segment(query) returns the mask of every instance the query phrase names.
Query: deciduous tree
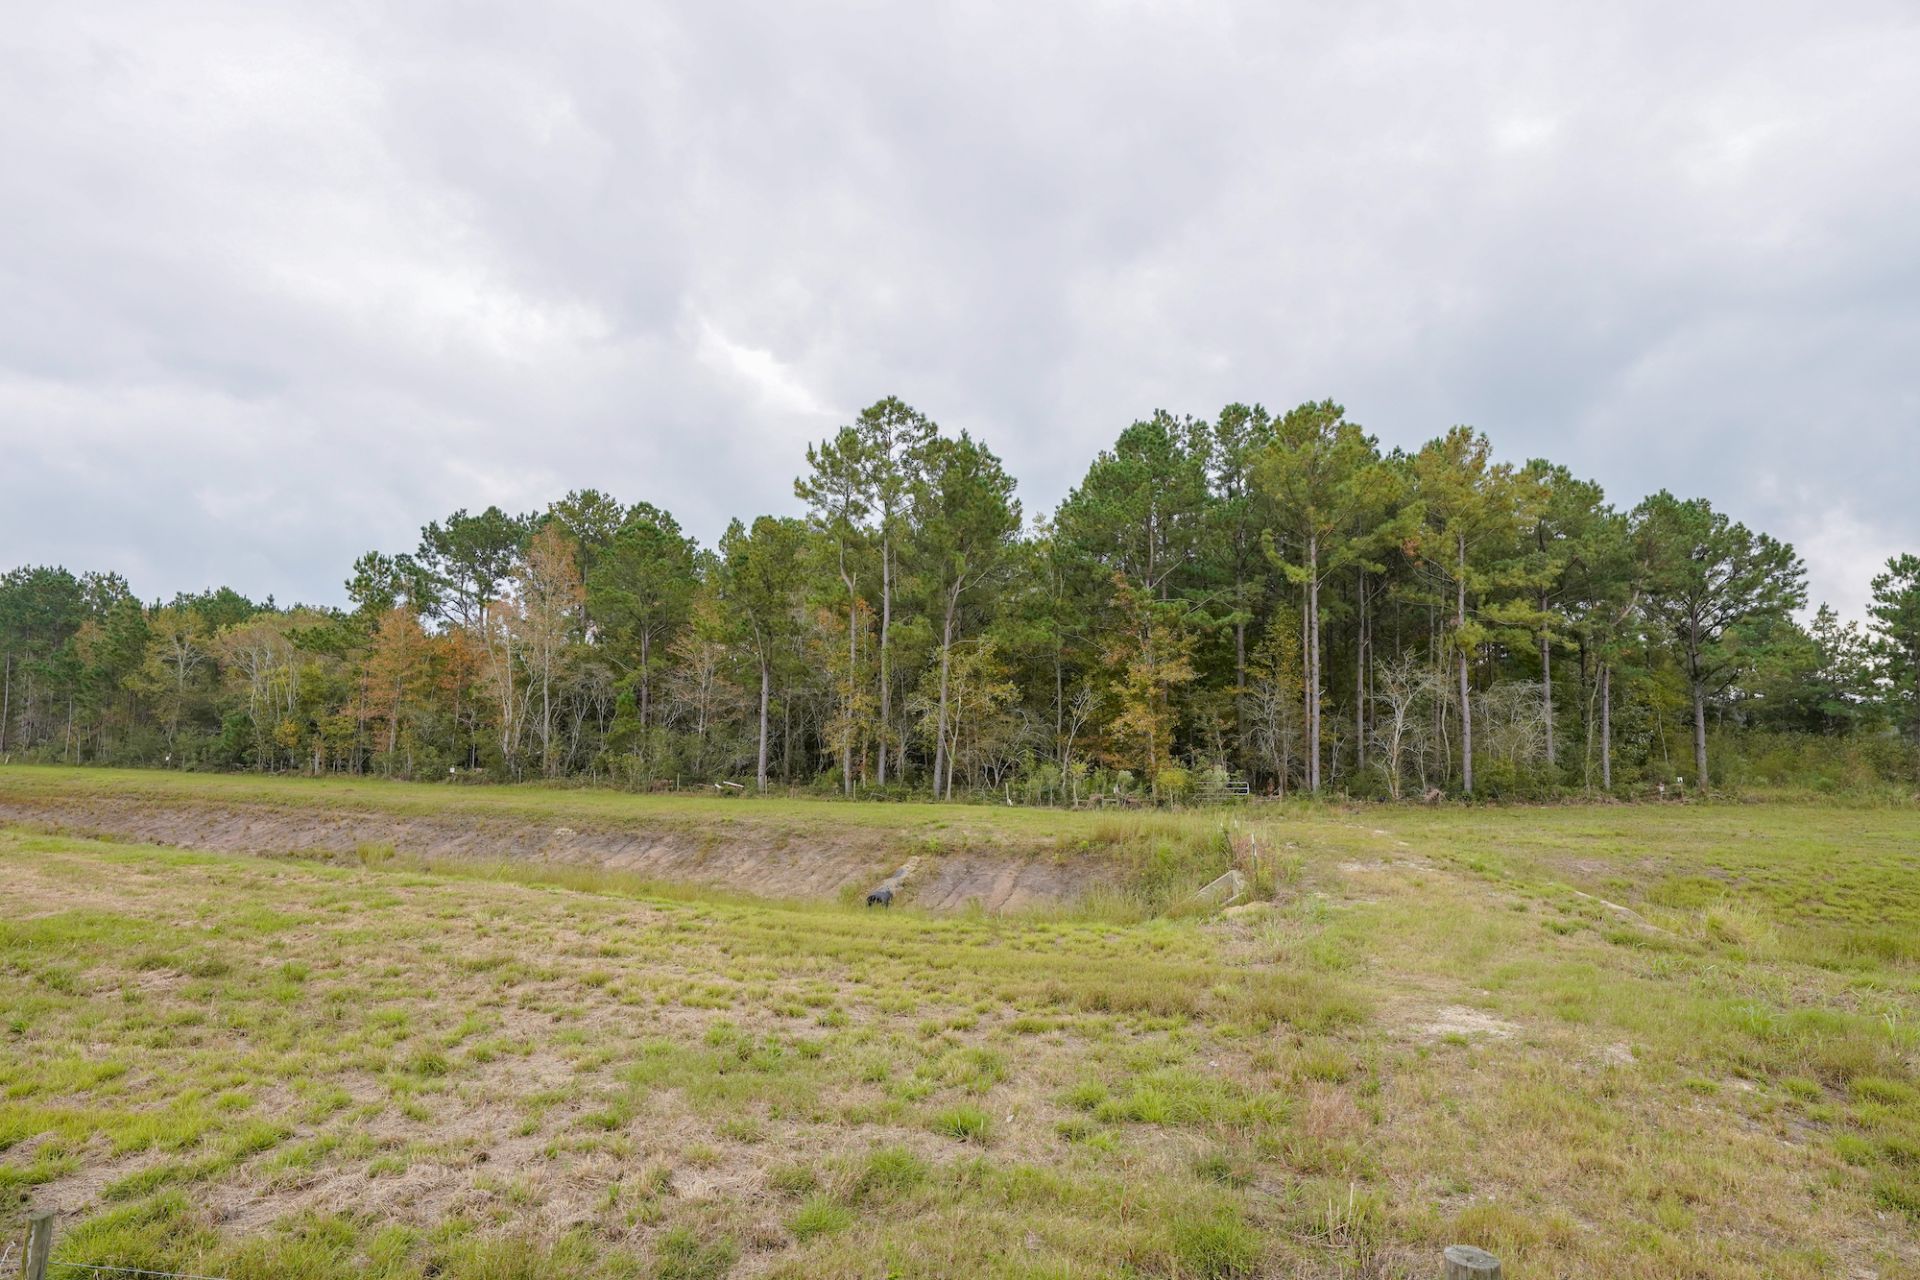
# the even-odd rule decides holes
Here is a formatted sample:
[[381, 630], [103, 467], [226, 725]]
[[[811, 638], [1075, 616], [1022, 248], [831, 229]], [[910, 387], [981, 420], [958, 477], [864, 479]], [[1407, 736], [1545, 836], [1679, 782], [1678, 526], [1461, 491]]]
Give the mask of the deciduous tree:
[[1119, 624], [1110, 634], [1105, 657], [1111, 672], [1117, 708], [1108, 728], [1119, 758], [1139, 765], [1150, 791], [1157, 795], [1159, 775], [1170, 764], [1175, 718], [1174, 694], [1193, 680], [1192, 637], [1184, 625], [1180, 603], [1157, 600], [1116, 573], [1114, 581], [1114, 603]]
[[555, 770], [554, 743], [554, 695], [566, 649], [580, 623], [585, 594], [579, 575], [576, 545], [559, 524], [550, 522], [534, 533], [512, 573], [518, 603], [513, 622], [520, 635], [520, 649], [532, 687], [538, 689], [541, 768], [550, 777]]

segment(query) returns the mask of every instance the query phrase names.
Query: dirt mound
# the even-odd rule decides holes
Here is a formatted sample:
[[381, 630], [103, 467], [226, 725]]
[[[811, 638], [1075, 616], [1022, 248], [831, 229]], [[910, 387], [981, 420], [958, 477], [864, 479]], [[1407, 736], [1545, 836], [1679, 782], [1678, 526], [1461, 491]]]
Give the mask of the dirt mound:
[[[835, 898], [848, 889], [864, 890], [901, 868], [910, 854], [882, 832], [847, 831], [822, 839], [734, 830], [719, 834], [603, 823], [573, 827], [513, 818], [409, 815], [365, 809], [316, 809], [257, 805], [156, 803], [138, 799], [91, 796], [72, 800], [0, 797], [0, 824], [34, 824], [80, 835], [113, 837], [194, 849], [257, 854], [351, 853], [364, 844], [389, 844], [400, 853], [435, 859], [494, 862], [505, 859], [622, 871], [643, 878], [717, 886], [772, 898]], [[987, 911], [1004, 912], [1070, 904], [1112, 877], [1108, 869], [1042, 855], [914, 850], [920, 861], [904, 884], [901, 901], [939, 911], [961, 910], [976, 902]]]

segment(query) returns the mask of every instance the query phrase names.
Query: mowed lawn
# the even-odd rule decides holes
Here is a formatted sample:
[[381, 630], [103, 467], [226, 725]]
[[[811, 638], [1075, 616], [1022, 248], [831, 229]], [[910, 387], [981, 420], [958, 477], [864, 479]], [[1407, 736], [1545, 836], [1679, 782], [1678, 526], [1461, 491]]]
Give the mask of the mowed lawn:
[[[1725, 805], [1472, 810], [1300, 809], [1241, 821], [1265, 849], [1273, 899], [1211, 919], [1003, 919], [769, 904], [541, 884], [534, 868], [448, 875], [387, 858], [268, 861], [0, 830], [0, 1193], [10, 1234], [34, 1204], [63, 1211], [58, 1259], [233, 1277], [1161, 1276], [1436, 1276], [1443, 1244], [1475, 1242], [1501, 1255], [1510, 1277], [1920, 1276], [1920, 813]], [[1008, 817], [1024, 838], [1046, 815]]]

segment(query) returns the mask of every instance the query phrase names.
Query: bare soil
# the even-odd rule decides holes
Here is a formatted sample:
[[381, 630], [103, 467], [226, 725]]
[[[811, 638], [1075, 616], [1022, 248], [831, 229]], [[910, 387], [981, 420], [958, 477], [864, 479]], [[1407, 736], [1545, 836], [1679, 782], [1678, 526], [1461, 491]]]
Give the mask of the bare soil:
[[897, 900], [943, 913], [977, 906], [991, 913], [1012, 913], [1069, 905], [1116, 878], [1115, 869], [1083, 857], [1039, 851], [1027, 855], [973, 851], [929, 852], [873, 831], [845, 831], [831, 836], [693, 832], [601, 823], [574, 827], [522, 819], [406, 815], [362, 809], [323, 810], [258, 805], [153, 803], [139, 798], [89, 797], [68, 799], [0, 797], [0, 824], [30, 825], [68, 833], [214, 851], [286, 856], [319, 852], [350, 855], [364, 844], [390, 844], [397, 853], [435, 860], [490, 862], [510, 860], [616, 871], [644, 879], [705, 885], [776, 899], [830, 899], [875, 886], [915, 859]]

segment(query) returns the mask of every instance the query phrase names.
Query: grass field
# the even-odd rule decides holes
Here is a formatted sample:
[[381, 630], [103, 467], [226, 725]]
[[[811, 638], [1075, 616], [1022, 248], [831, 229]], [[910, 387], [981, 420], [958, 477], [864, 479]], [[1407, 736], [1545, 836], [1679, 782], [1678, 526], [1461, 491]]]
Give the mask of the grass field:
[[[1267, 851], [1271, 899], [1212, 919], [935, 917], [541, 882], [542, 869], [425, 870], [400, 857], [268, 860], [0, 830], [0, 1190], [10, 1231], [33, 1203], [63, 1209], [60, 1259], [250, 1278], [630, 1276], [1435, 1276], [1442, 1244], [1476, 1242], [1503, 1256], [1509, 1277], [1920, 1276], [1920, 816], [1911, 811], [1753, 806], [1478, 810], [1302, 809], [1242, 820]], [[956, 829], [979, 841], [1055, 840], [1095, 857], [1113, 819], [1032, 811], [631, 797], [533, 789], [405, 788], [131, 775], [165, 804], [246, 788], [252, 803], [528, 807], [540, 816], [653, 813], [662, 820], [884, 825], [907, 843]], [[125, 787], [119, 775], [0, 770], [0, 796], [39, 786]], [[1200, 842], [1218, 816], [1139, 819], [1126, 840]]]
[[461, 815], [561, 821], [631, 820], [638, 816], [659, 828], [815, 834], [882, 829], [906, 843], [931, 839], [959, 846], [974, 844], [996, 846], [1092, 839], [1111, 822], [1111, 815], [1090, 811], [1072, 812], [1042, 808], [823, 800], [810, 797], [755, 797], [690, 791], [642, 795], [586, 786], [403, 783], [374, 778], [278, 776], [10, 765], [0, 767], [0, 797], [69, 798], [91, 794], [138, 798], [154, 804], [251, 804], [293, 807], [364, 807], [408, 815]]

